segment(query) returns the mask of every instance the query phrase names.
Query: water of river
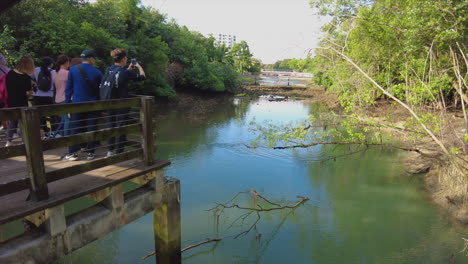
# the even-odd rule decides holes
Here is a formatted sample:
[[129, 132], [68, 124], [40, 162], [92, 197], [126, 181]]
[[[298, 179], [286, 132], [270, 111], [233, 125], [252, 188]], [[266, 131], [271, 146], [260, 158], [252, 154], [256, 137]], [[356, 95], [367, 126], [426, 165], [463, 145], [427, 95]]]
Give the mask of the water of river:
[[[183, 263], [227, 264], [234, 263], [318, 263], [322, 264], [341, 263], [468, 263], [468, 257], [459, 253], [463, 246], [462, 237], [468, 233], [466, 228], [455, 226], [430, 203], [420, 178], [405, 176], [397, 161], [400, 154], [394, 151], [377, 149], [327, 162], [314, 161], [338, 153], [339, 149], [319, 146], [303, 150], [275, 150], [263, 148], [253, 149], [245, 147], [254, 137], [248, 125], [251, 120], [258, 122], [269, 120], [275, 124], [286, 123], [292, 120], [302, 120], [319, 109], [317, 105], [301, 102], [270, 102], [265, 99], [229, 99], [214, 107], [213, 111], [201, 117], [181, 111], [170, 111], [158, 119], [157, 157], [172, 160], [172, 164], [166, 171], [166, 175], [181, 179], [181, 193], [183, 246], [196, 243], [217, 236], [212, 213], [207, 211], [218, 203], [227, 201], [238, 192], [253, 188], [276, 203], [295, 204], [297, 195], [308, 196], [311, 200], [294, 211], [288, 210], [264, 213], [257, 226], [262, 238], [258, 240], [254, 232], [238, 238], [226, 238], [216, 244], [207, 244], [183, 253]], [[154, 249], [152, 227], [153, 215], [149, 214], [64, 258], [60, 263], [68, 264], [75, 263], [98, 264], [107, 263], [154, 263], [154, 257], [143, 261], [138, 259]], [[250, 227], [256, 216], [245, 220], [243, 227], [239, 223], [229, 228], [230, 224], [240, 215], [239, 210], [232, 209], [221, 216], [218, 235], [222, 237], [236, 234]], [[239, 203], [249, 204], [249, 198], [241, 197]]]

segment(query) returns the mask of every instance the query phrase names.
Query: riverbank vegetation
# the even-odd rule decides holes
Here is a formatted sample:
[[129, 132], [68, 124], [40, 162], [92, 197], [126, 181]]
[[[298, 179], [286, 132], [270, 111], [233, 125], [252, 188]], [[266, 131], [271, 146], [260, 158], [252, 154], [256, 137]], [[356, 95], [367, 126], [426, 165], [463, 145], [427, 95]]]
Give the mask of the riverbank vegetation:
[[112, 49], [119, 47], [127, 49], [131, 57], [136, 57], [148, 74], [148, 79], [142, 84], [134, 84], [131, 88], [134, 92], [164, 96], [175, 96], [175, 89], [218, 92], [234, 89], [240, 85], [239, 73], [258, 69], [259, 62], [254, 60], [247, 43], [243, 41], [232, 48], [216, 45], [215, 39], [190, 30], [152, 8], [141, 5], [140, 0], [98, 0], [92, 3], [84, 0], [24, 0], [3, 14], [0, 23], [0, 53], [6, 55], [9, 65], [15, 65], [18, 58], [24, 55], [30, 55], [38, 59], [44, 56], [56, 56], [63, 53], [71, 57], [77, 57], [83, 49], [93, 49], [98, 57], [97, 67], [103, 70], [112, 63], [109, 53]]
[[310, 54], [306, 57], [308, 58], [300, 59], [293, 58], [291, 59], [285, 59], [277, 61], [273, 64], [268, 64], [264, 65], [265, 70], [266, 69], [277, 70], [290, 70], [298, 72], [311, 72], [313, 71], [312, 66], [313, 68], [313, 59], [310, 55]]
[[[330, 114], [319, 119], [311, 116], [308, 121], [293, 128], [257, 127], [265, 135], [260, 138], [264, 144], [290, 148], [333, 143], [353, 145], [350, 153], [375, 145], [388, 145], [381, 133], [386, 129], [394, 134], [392, 146], [415, 152], [426, 160], [429, 166], [419, 172], [431, 170], [426, 176], [427, 182], [437, 202], [450, 210], [461, 222], [468, 223], [468, 116], [467, 112], [468, 40], [468, 2], [447, 0], [411, 1], [377, 0], [312, 0], [311, 5], [317, 13], [329, 18], [330, 22], [323, 27], [325, 34], [308, 70], [314, 74], [313, 81], [330, 92], [336, 93], [344, 111], [343, 115]], [[340, 126], [309, 134], [308, 128], [324, 121], [339, 124]], [[283, 61], [278, 65], [290, 64]], [[384, 106], [387, 112], [381, 111]]]

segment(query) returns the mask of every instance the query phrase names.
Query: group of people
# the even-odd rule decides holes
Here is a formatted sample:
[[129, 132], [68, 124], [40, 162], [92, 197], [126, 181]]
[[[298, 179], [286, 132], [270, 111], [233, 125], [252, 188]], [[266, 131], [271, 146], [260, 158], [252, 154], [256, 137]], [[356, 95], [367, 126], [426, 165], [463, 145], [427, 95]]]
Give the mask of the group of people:
[[[0, 108], [28, 107], [28, 98], [32, 97], [32, 105], [42, 105], [85, 102], [109, 99], [125, 98], [129, 97], [128, 81], [141, 81], [145, 79], [144, 69], [136, 62], [128, 64], [127, 51], [118, 47], [110, 52], [115, 64], [109, 67], [103, 75], [94, 65], [96, 61], [96, 54], [91, 50], [85, 50], [81, 53], [80, 58], [69, 59], [66, 55], [59, 55], [56, 62], [50, 57], [44, 57], [40, 67], [35, 67], [33, 59], [29, 56], [22, 56], [14, 69], [9, 69], [6, 64], [5, 58], [0, 55], [0, 80], [5, 77], [6, 95], [0, 103]], [[65, 114], [60, 117], [50, 117], [50, 129], [47, 125], [46, 117], [41, 117], [41, 127], [44, 132], [44, 137], [56, 137], [93, 131], [97, 129], [100, 112], [90, 112], [74, 113], [70, 115]], [[94, 159], [96, 142], [88, 142], [86, 146], [78, 145], [69, 147], [64, 159], [73, 161], [79, 159], [78, 151], [83, 150], [88, 160]], [[110, 111], [108, 127], [116, 127], [125, 125], [129, 109], [119, 109]], [[109, 139], [107, 156], [109, 156], [123, 152], [126, 136], [117, 136]], [[13, 145], [12, 139], [16, 137], [19, 120], [9, 120], [9, 122], [2, 121], [3, 129], [7, 129], [7, 147]], [[109, 78], [114, 78], [109, 96], [105, 98], [100, 98], [100, 89], [109, 84]], [[138, 73], [132, 70], [137, 69]]]

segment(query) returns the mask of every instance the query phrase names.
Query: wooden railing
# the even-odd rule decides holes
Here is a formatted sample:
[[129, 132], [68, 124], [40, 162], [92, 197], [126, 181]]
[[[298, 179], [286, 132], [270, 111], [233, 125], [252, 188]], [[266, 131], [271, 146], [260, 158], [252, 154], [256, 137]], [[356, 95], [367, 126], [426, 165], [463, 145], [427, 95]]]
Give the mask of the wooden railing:
[[[0, 120], [21, 120], [22, 144], [0, 148], [0, 161], [17, 156], [26, 156], [27, 173], [29, 177], [7, 182], [0, 182], [0, 196], [6, 195], [26, 189], [30, 189], [30, 198], [35, 201], [46, 200], [49, 196], [48, 183], [106, 166], [137, 158], [142, 158], [146, 166], [151, 166], [154, 162], [153, 156], [154, 150], [152, 115], [153, 98], [149, 97], [138, 97], [134, 98], [88, 102], [5, 109], [0, 109]], [[140, 115], [139, 122], [119, 127], [109, 128], [103, 128], [98, 130], [56, 138], [41, 140], [40, 125], [40, 117], [45, 116], [51, 116], [83, 112], [115, 110], [123, 108], [139, 108]], [[45, 151], [93, 141], [99, 141], [121, 135], [136, 134], [142, 134], [141, 148], [131, 150], [105, 158], [101, 158], [84, 163], [46, 172], [43, 153]]]

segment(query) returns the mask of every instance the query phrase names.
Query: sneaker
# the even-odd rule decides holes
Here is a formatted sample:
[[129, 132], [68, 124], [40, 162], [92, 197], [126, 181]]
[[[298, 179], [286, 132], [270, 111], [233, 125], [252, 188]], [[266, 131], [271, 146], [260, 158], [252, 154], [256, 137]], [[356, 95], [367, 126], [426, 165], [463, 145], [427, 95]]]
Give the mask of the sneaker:
[[57, 135], [56, 133], [54, 137], [54, 134], [50, 134], [50, 138], [58, 138], [62, 137], [60, 133], [57, 133]]
[[14, 145], [13, 142], [9, 141], [7, 141], [5, 147], [9, 147]]
[[106, 155], [106, 157], [109, 157], [115, 155], [115, 152], [113, 151], [108, 151]]
[[75, 153], [71, 154], [69, 154], [65, 155], [64, 159], [68, 161], [75, 161], [79, 159], [78, 155]]
[[95, 154], [93, 153], [88, 152], [86, 155], [86, 159], [88, 160], [92, 160], [95, 159]]
[[12, 137], [14, 140], [14, 138], [18, 138], [19, 137], [18, 133], [14, 133]]

